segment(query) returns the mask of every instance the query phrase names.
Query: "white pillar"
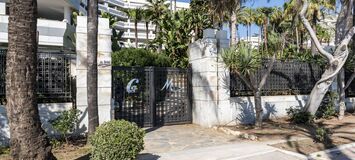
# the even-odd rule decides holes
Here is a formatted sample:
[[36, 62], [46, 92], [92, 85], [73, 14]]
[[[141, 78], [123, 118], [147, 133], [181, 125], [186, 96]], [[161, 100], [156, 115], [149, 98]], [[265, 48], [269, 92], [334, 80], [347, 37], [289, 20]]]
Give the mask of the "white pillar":
[[6, 3], [4, 2], [0, 2], [0, 15], [5, 15], [6, 13]]
[[[98, 33], [98, 100], [99, 122], [101, 124], [104, 122], [109, 121], [113, 119], [113, 108], [111, 105], [111, 87], [112, 83], [111, 70], [112, 69], [111, 62], [111, 52], [112, 54], [111, 45], [112, 45], [111, 38], [111, 30], [109, 27], [109, 20], [104, 18], [99, 18]], [[76, 39], [77, 65], [77, 69], [76, 88], [77, 86], [76, 102], [77, 108], [82, 112], [82, 116], [80, 119], [78, 132], [86, 132], [88, 127], [87, 106], [88, 108], [87, 101], [87, 16], [78, 16], [77, 20], [78, 24], [76, 31], [77, 38]]]
[[71, 24], [71, 20], [72, 10], [69, 6], [65, 6], [64, 9], [64, 17], [63, 21], [69, 23], [67, 24]]

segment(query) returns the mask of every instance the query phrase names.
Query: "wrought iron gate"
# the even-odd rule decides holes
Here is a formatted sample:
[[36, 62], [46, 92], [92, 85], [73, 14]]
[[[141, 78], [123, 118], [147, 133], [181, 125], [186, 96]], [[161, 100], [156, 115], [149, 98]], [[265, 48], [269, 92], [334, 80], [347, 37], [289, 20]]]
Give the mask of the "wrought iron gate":
[[113, 67], [112, 71], [113, 81], [113, 97], [116, 109], [115, 114], [115, 119], [124, 119], [133, 122], [142, 127], [150, 127], [154, 126], [191, 123], [192, 119], [191, 108], [191, 82], [188, 69], [167, 68], [151, 67]]

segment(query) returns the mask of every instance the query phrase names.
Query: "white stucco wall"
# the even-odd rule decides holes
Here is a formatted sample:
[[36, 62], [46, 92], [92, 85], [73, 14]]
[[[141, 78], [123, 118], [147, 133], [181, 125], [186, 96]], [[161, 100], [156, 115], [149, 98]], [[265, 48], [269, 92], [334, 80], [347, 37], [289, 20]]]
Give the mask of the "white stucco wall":
[[[42, 128], [50, 135], [54, 135], [56, 134], [49, 123], [49, 121], [54, 119], [62, 112], [66, 110], [68, 110], [72, 108], [72, 103], [46, 103], [42, 104], [38, 104], [39, 113], [42, 124]], [[0, 105], [0, 146], [4, 145], [8, 145], [9, 140], [10, 136], [8, 121], [6, 114], [6, 111], [5, 106]]]

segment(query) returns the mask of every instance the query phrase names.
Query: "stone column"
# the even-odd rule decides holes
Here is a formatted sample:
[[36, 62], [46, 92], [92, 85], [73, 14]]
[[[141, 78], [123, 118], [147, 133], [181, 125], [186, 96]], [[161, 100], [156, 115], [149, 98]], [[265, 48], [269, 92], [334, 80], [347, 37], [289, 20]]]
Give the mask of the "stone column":
[[63, 21], [69, 24], [71, 24], [71, 20], [72, 10], [69, 6], [65, 6], [64, 9], [64, 17]]
[[229, 79], [229, 72], [224, 67], [219, 58], [218, 51], [229, 46], [229, 40], [226, 38], [227, 34], [223, 31], [215, 32], [214, 28], [205, 30], [203, 39], [198, 40], [189, 46], [189, 58], [192, 70], [192, 105], [193, 123], [206, 127], [210, 127], [224, 123], [226, 119], [231, 119], [223, 116], [231, 115], [226, 113], [230, 110]]
[[0, 15], [5, 15], [6, 13], [6, 3], [4, 2], [0, 2]]
[[[109, 20], [104, 18], [99, 18], [98, 35], [98, 99], [99, 121], [101, 125], [104, 122], [109, 121], [113, 119], [113, 108], [111, 105], [111, 87], [112, 83], [111, 72], [112, 67], [111, 64], [111, 52], [112, 54], [111, 45], [112, 45], [111, 38], [111, 30], [109, 27]], [[87, 20], [86, 16], [78, 16], [77, 20], [78, 24], [76, 31], [77, 38], [76, 39], [77, 65], [77, 74], [76, 83], [77, 87], [76, 102], [77, 107], [82, 113], [78, 130], [78, 132], [86, 132], [88, 127], [87, 106], [87, 41]]]

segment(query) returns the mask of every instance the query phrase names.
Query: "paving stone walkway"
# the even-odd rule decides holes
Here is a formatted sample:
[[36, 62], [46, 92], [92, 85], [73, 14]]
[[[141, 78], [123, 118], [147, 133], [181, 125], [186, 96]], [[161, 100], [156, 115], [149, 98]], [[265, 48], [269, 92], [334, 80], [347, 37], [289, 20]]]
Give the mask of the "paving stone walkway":
[[204, 128], [196, 125], [191, 124], [189, 125], [182, 125], [166, 126], [159, 128], [152, 128], [146, 129], [145, 144], [145, 150], [141, 153], [161, 153], [172, 152], [191, 149], [205, 147], [221, 145], [235, 143], [241, 140], [233, 136], [227, 135], [223, 133], [217, 131], [213, 129]]

